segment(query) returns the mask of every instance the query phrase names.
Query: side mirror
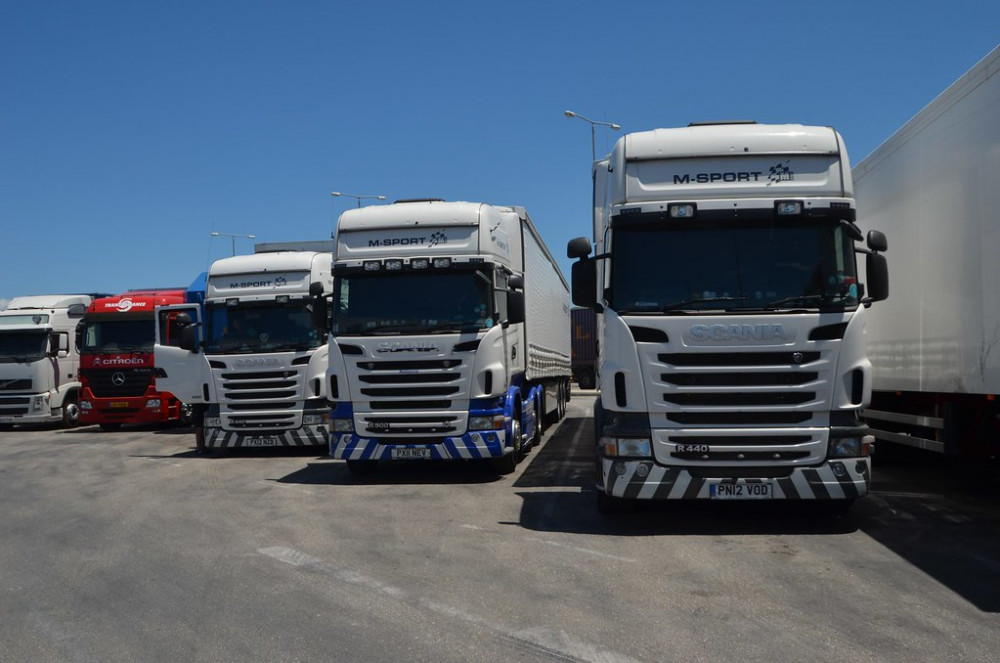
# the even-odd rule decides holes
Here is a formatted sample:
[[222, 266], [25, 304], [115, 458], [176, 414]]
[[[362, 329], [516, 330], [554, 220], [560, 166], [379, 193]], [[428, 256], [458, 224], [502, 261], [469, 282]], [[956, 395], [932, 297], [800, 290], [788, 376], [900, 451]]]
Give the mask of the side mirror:
[[329, 316], [327, 300], [320, 295], [313, 295], [311, 315], [312, 314], [312, 325], [319, 331], [323, 332], [328, 331]]
[[[887, 299], [889, 292], [889, 283], [887, 262], [885, 256], [878, 253], [871, 253], [866, 256], [866, 267], [867, 293], [869, 301], [881, 301]], [[884, 235], [882, 238], [884, 243]]]
[[525, 302], [524, 293], [520, 291], [514, 291], [512, 290], [507, 292], [507, 301], [508, 317], [507, 322], [513, 324], [521, 323], [525, 321]]
[[597, 304], [597, 278], [596, 261], [585, 257], [572, 264], [571, 268], [572, 300], [574, 305], [582, 307], [591, 308]]
[[320, 282], [312, 282], [310, 285], [309, 292], [310, 296], [314, 298], [322, 296], [324, 289], [324, 285]]
[[181, 328], [180, 336], [179, 347], [190, 352], [196, 353], [198, 350], [198, 346], [197, 329], [195, 325], [189, 324]]
[[882, 252], [887, 250], [887, 239], [884, 233], [874, 230], [870, 230], [867, 235], [867, 245], [870, 250]]
[[586, 237], [578, 237], [569, 241], [567, 247], [567, 256], [571, 259], [578, 259], [587, 257], [591, 252], [591, 245], [590, 240]]

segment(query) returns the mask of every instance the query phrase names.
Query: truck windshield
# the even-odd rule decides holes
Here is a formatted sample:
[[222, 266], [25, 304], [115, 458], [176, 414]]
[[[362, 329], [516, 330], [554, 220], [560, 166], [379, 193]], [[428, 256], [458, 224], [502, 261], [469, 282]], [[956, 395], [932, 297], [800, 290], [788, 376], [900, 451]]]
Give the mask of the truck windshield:
[[827, 310], [857, 306], [859, 297], [853, 240], [838, 222], [825, 220], [759, 221], [662, 222], [621, 224], [613, 230], [609, 303], [619, 313], [662, 313], [717, 310], [741, 311], [822, 309]]
[[45, 356], [48, 334], [46, 330], [28, 331], [20, 331], [0, 330], [0, 362], [33, 361], [41, 359]]
[[153, 316], [150, 312], [143, 314], [118, 314], [90, 316], [85, 318], [81, 340], [80, 352], [89, 353], [152, 352], [154, 343], [154, 330]]
[[397, 272], [366, 272], [338, 276], [335, 282], [332, 319], [333, 333], [355, 335], [441, 333], [460, 331], [474, 331], [491, 327], [494, 323], [494, 308], [492, 304], [492, 282], [488, 274], [478, 270], [412, 271]]
[[241, 303], [235, 306], [228, 306], [222, 303], [211, 303], [206, 306], [206, 349], [209, 354], [236, 354], [309, 350], [319, 347], [323, 340], [317, 330], [313, 327], [311, 310], [306, 302], [283, 304], [269, 301]]

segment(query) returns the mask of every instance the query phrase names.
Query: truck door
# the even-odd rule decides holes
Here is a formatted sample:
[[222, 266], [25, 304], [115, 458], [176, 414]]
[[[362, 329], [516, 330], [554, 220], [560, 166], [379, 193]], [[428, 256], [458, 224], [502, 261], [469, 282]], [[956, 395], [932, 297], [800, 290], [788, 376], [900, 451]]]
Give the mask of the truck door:
[[[200, 307], [194, 303], [156, 307], [156, 334], [154, 350], [154, 363], [156, 370], [156, 389], [170, 392], [184, 404], [202, 404], [216, 402], [214, 386], [208, 361], [201, 350], [203, 334], [202, 316]], [[184, 329], [192, 327], [197, 346], [194, 351], [181, 347], [181, 340], [185, 335]], [[188, 331], [189, 338], [192, 332]]]

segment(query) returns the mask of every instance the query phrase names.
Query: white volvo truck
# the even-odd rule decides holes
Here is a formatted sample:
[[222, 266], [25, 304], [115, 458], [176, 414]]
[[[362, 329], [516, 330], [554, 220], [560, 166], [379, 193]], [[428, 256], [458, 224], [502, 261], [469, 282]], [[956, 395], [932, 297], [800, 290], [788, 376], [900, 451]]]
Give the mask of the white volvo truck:
[[[204, 303], [158, 307], [157, 343], [154, 349], [158, 388], [172, 393], [196, 411], [195, 424], [206, 448], [309, 446], [326, 444], [325, 376], [327, 359], [326, 326], [314, 328], [314, 307], [326, 303], [321, 294], [331, 292], [331, 241], [257, 244], [254, 254], [221, 259], [213, 263], [208, 273]], [[171, 346], [168, 336], [181, 334], [180, 347]]]
[[75, 342], [76, 328], [93, 299], [91, 295], [67, 294], [18, 297], [11, 300], [6, 310], [0, 311], [0, 430], [9, 429], [14, 425], [60, 422], [69, 427], [77, 425], [79, 416], [78, 401], [79, 389], [79, 351]]
[[903, 284], [890, 300], [871, 313], [868, 344], [873, 367], [873, 400], [864, 415], [877, 439], [880, 455], [897, 443], [948, 455], [997, 456], [1000, 451], [1000, 304], [996, 292], [1000, 277], [1000, 233], [997, 228], [1000, 190], [1000, 46], [939, 95], [853, 169], [859, 213], [890, 235], [895, 251], [908, 259], [893, 261], [893, 280]]
[[370, 472], [380, 460], [491, 459], [499, 473], [511, 473], [531, 443], [539, 441], [545, 422], [561, 419], [570, 396], [570, 313], [568, 285], [524, 208], [493, 206], [479, 203], [420, 200], [346, 211], [338, 220], [329, 349], [328, 394], [333, 405], [329, 424], [331, 457], [346, 460], [350, 472]]
[[[594, 165], [594, 257], [588, 237], [570, 241], [574, 303], [599, 311], [599, 377], [601, 393], [595, 409], [598, 508], [610, 512], [638, 500], [811, 499], [846, 505], [869, 491], [871, 435], [858, 416], [871, 394], [871, 366], [865, 351], [866, 307], [888, 295], [884, 235], [870, 231], [866, 250], [856, 221], [849, 160], [841, 136], [830, 127], [719, 123], [633, 133], [618, 139], [610, 156]], [[867, 293], [856, 268], [857, 252], [867, 253]]]

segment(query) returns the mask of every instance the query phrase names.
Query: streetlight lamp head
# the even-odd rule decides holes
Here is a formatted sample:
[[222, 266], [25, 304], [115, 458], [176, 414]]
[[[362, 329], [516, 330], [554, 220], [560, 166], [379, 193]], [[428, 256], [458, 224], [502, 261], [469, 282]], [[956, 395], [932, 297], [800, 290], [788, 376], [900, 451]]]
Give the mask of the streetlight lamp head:
[[217, 237], [221, 234], [218, 232], [213, 231], [212, 233], [211, 231], [211, 236]]
[[577, 116], [574, 112], [570, 110], [563, 111], [565, 116], [571, 118]]
[[341, 195], [341, 193], [339, 192], [331, 192], [330, 195], [336, 197], [342, 196]]
[[382, 195], [380, 195], [376, 197], [378, 198], [376, 199], [381, 200], [385, 200], [386, 198], [386, 196]]
[[617, 131], [621, 129], [620, 125], [615, 124], [611, 124], [610, 127], [612, 130]]

